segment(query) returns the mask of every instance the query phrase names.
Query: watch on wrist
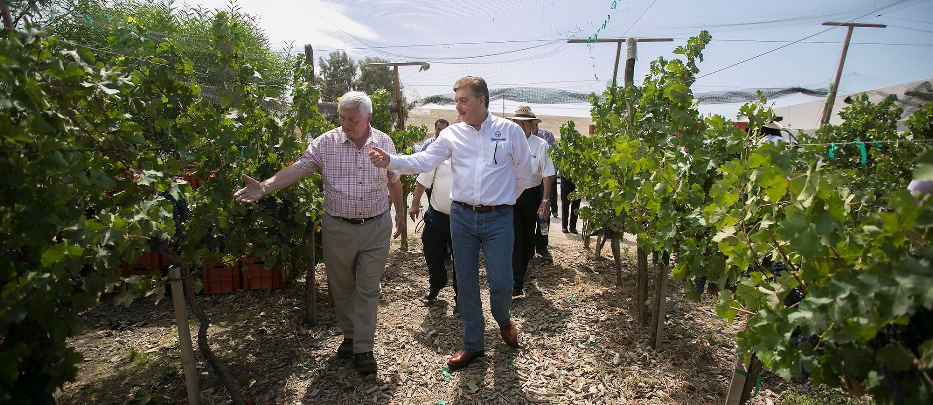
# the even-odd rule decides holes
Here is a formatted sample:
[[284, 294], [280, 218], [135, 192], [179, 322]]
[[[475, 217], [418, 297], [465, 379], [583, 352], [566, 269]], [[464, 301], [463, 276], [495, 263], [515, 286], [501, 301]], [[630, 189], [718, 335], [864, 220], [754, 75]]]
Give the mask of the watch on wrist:
[[545, 198], [541, 201], [544, 203], [548, 203], [549, 201], [549, 199], [547, 198]]

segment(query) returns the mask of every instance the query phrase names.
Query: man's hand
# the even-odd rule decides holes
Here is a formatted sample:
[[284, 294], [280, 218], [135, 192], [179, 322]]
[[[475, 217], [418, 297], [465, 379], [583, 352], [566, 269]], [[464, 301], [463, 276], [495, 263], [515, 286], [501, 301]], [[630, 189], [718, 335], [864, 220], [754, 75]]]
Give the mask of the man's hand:
[[242, 176], [243, 180], [248, 184], [243, 188], [234, 193], [235, 200], [240, 203], [253, 203], [262, 198], [265, 194], [264, 186], [256, 180], [244, 174]]
[[420, 211], [420, 206], [413, 204], [409, 209], [409, 215], [413, 222], [414, 221], [418, 218]]
[[372, 146], [372, 148], [368, 155], [375, 166], [381, 168], [386, 168], [389, 163], [390, 157], [388, 153], [376, 146]]
[[393, 239], [398, 238], [402, 233], [403, 226], [407, 228], [407, 221], [404, 215], [404, 212], [398, 212], [395, 219], [396, 229], [393, 235]]

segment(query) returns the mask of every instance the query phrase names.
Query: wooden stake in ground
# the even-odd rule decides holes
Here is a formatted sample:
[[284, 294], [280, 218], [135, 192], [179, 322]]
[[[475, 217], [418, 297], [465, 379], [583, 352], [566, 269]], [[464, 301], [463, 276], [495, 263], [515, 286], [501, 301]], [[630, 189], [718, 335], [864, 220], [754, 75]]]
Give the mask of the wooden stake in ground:
[[648, 298], [648, 285], [649, 279], [648, 274], [647, 253], [643, 248], [638, 247], [636, 252], [637, 258], [637, 272], [638, 276], [637, 285], [636, 311], [638, 319], [638, 323], [643, 326], [647, 326], [649, 317], [647, 304]]
[[[762, 362], [752, 353], [748, 368], [746, 369], [743, 356], [738, 356], [736, 360], [733, 376], [731, 380], [728, 394], [724, 403], [726, 405], [738, 405], [747, 403], [753, 396], [757, 394], [760, 387], [761, 372], [763, 368]], [[754, 393], [751, 392], [754, 387]]]
[[[180, 269], [180, 275], [172, 279], [181, 280], [185, 293], [177, 296], [185, 299], [192, 312], [200, 323], [198, 334], [199, 349], [203, 357], [216, 373], [221, 382], [230, 394], [233, 404], [240, 405], [244, 404], [240, 389], [228, 367], [224, 361], [214, 354], [207, 340], [207, 331], [210, 326], [210, 319], [198, 304], [194, 291], [193, 283], [190, 277], [190, 273], [181, 257], [175, 252], [171, 250], [162, 252], [172, 267]], [[187, 340], [190, 346], [190, 334]], [[178, 338], [181, 342], [181, 332]]]
[[305, 251], [305, 255], [308, 265], [306, 268], [306, 281], [304, 295], [304, 305], [305, 309], [304, 318], [304, 324], [308, 326], [315, 325], [317, 318], [316, 313], [317, 287], [315, 274], [316, 260], [316, 235], [317, 221], [310, 221], [306, 228], [304, 239]]
[[654, 313], [651, 326], [650, 341], [652, 348], [656, 350], [660, 349], [663, 339], [666, 308], [666, 304], [668, 280], [670, 272], [670, 253], [664, 253], [656, 265], [657, 270], [656, 275], [656, 285], [655, 304], [653, 309]]
[[179, 345], [182, 355], [183, 368], [185, 377], [188, 400], [189, 404], [198, 404], [200, 401], [200, 393], [198, 383], [198, 375], [196, 370], [188, 319], [187, 308], [185, 304], [185, 299], [184, 288], [182, 284], [180, 268], [174, 265], [169, 268], [169, 275], [170, 285], [172, 293], [176, 324], [178, 331], [178, 339]]

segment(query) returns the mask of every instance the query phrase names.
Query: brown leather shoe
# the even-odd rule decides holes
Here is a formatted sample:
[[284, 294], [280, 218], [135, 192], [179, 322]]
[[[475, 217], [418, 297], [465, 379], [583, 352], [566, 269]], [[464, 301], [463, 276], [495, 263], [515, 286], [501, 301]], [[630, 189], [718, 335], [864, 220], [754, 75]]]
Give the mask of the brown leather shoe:
[[453, 371], [461, 369], [469, 365], [474, 359], [485, 356], [484, 351], [480, 351], [474, 352], [461, 349], [449, 358], [448, 363], [449, 371]]
[[518, 340], [517, 331], [513, 322], [508, 320], [508, 324], [500, 325], [500, 334], [506, 344], [511, 347], [515, 348], [519, 348]]

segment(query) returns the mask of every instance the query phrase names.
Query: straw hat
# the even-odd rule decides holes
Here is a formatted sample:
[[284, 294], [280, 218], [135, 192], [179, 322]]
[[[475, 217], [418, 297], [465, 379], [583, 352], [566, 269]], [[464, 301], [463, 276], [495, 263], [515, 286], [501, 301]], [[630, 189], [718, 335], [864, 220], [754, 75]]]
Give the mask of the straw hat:
[[535, 114], [533, 114], [529, 106], [519, 106], [512, 117], [508, 119], [515, 120], [523, 120], [527, 121], [529, 120], [535, 122], [541, 122], [542, 120], [536, 118]]

